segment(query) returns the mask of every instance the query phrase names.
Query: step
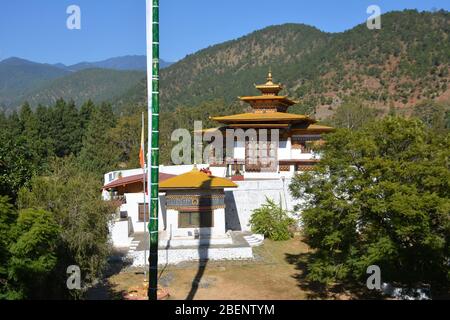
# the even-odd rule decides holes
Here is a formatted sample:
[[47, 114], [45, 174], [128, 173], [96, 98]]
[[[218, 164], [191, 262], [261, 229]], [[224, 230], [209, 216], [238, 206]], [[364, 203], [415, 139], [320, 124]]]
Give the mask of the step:
[[264, 241], [264, 237], [263, 235], [255, 234], [251, 234], [253, 235], [245, 236], [244, 237], [244, 238], [248, 243], [250, 246], [254, 247], [262, 245]]

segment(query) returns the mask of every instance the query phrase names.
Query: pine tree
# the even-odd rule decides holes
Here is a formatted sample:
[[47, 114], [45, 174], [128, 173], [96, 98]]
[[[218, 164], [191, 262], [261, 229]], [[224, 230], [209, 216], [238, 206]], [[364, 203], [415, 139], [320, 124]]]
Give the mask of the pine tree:
[[82, 168], [98, 175], [101, 175], [111, 170], [116, 169], [119, 160], [120, 152], [114, 145], [111, 140], [110, 134], [110, 130], [115, 126], [116, 122], [115, 116], [112, 110], [111, 105], [104, 103], [100, 107], [96, 108], [87, 127], [83, 141], [83, 147], [80, 153], [79, 160]]

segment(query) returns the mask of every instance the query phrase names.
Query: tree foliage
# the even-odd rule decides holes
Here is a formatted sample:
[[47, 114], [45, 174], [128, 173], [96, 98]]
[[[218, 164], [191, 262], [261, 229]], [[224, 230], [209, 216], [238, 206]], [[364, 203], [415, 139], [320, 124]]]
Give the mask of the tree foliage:
[[432, 100], [425, 100], [415, 105], [413, 109], [412, 116], [417, 118], [421, 120], [424, 124], [430, 128], [439, 132], [450, 130], [450, 103], [439, 103]]
[[292, 236], [292, 228], [296, 221], [288, 215], [287, 211], [282, 208], [281, 204], [277, 205], [272, 199], [267, 198], [266, 203], [262, 205], [262, 207], [253, 211], [250, 221], [249, 220], [253, 232], [260, 234], [264, 234], [265, 237], [277, 241], [282, 241], [290, 239]]
[[73, 159], [55, 161], [52, 167], [52, 174], [49, 176], [35, 177], [30, 181], [31, 189], [24, 188], [20, 191], [18, 203], [19, 208], [37, 208], [51, 212], [61, 231], [59, 235], [60, 239], [58, 252], [61, 256], [61, 262], [57, 269], [61, 272], [60, 276], [65, 277], [65, 269], [70, 265], [78, 265], [81, 270], [84, 283], [88, 284], [101, 275], [110, 251], [109, 234], [108, 227], [115, 209], [115, 204], [103, 200], [100, 195], [100, 185], [98, 180], [91, 174], [78, 171]]
[[1, 263], [0, 272], [0, 299], [39, 298], [44, 298], [48, 296], [47, 291], [52, 288], [52, 273], [55, 269], [58, 260], [57, 251], [59, 236], [59, 228], [53, 216], [50, 212], [40, 209], [25, 209], [16, 214], [14, 208], [8, 203], [8, 199], [4, 197], [0, 197], [0, 229], [2, 233], [0, 240]]
[[354, 97], [346, 97], [343, 102], [337, 109], [331, 119], [332, 125], [337, 128], [358, 129], [375, 119], [378, 113], [375, 109], [369, 107], [362, 101]]
[[435, 135], [419, 121], [390, 117], [353, 131], [344, 128], [326, 137], [326, 144], [322, 148], [322, 159], [315, 171], [297, 175], [290, 186], [292, 194], [304, 202], [296, 208], [302, 211], [302, 220], [307, 243], [316, 251], [308, 265], [309, 279], [326, 283], [338, 280], [363, 280], [367, 266], [376, 265], [381, 267], [383, 281], [390, 281], [413, 284], [422, 282], [448, 286], [450, 278], [449, 260], [450, 256], [450, 172], [449, 164], [450, 148], [450, 135]]

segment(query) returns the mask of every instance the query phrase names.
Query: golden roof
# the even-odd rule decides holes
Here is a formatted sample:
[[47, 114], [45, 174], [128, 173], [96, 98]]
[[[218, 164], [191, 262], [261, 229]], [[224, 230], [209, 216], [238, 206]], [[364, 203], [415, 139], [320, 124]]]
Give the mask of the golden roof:
[[248, 102], [260, 100], [276, 100], [281, 103], [287, 106], [291, 106], [296, 104], [300, 102], [293, 100], [290, 99], [286, 96], [280, 96], [271, 94], [269, 95], [254, 96], [250, 96], [238, 97], [238, 98], [243, 101]]
[[228, 128], [278, 128], [280, 129], [289, 127], [289, 123], [234, 123], [228, 125]]
[[336, 129], [335, 128], [328, 126], [316, 124], [312, 124], [306, 129], [311, 130], [328, 130], [332, 131]]
[[226, 127], [219, 127], [215, 128], [208, 128], [199, 130], [195, 130], [192, 132], [197, 133], [213, 133], [221, 131], [226, 129]]
[[335, 128], [328, 126], [317, 124], [312, 124], [305, 128], [292, 128], [291, 131], [293, 133], [307, 133], [312, 131], [323, 132], [331, 132], [335, 130]]
[[236, 188], [237, 186], [235, 183], [228, 179], [207, 175], [209, 174], [199, 171], [195, 166], [192, 171], [166, 180], [161, 182], [159, 186], [160, 190], [187, 189], [215, 189], [232, 188]]
[[233, 122], [249, 122], [272, 121], [307, 121], [313, 123], [316, 121], [305, 115], [293, 114], [281, 112], [268, 112], [264, 113], [246, 113], [227, 116], [217, 117], [210, 118], [215, 121], [226, 123]]

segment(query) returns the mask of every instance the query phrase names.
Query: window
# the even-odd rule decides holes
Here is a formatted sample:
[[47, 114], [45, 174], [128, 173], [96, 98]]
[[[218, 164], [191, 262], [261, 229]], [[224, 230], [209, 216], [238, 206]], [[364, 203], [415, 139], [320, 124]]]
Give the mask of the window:
[[206, 211], [204, 212], [179, 212], [179, 218], [178, 220], [179, 228], [213, 228], [213, 213], [210, 211]]
[[[145, 204], [141, 203], [139, 205], [139, 222], [144, 222], [144, 205]], [[149, 207], [147, 203], [145, 205], [145, 221], [149, 222]]]

